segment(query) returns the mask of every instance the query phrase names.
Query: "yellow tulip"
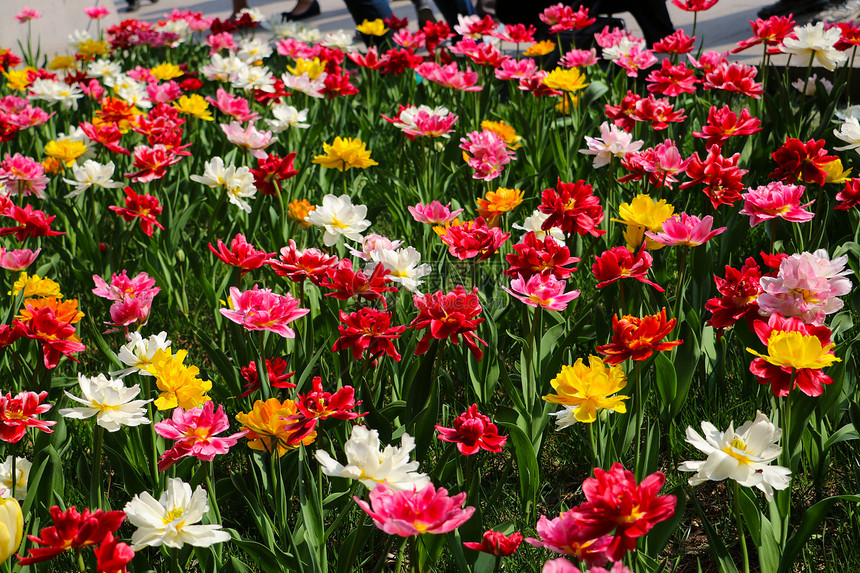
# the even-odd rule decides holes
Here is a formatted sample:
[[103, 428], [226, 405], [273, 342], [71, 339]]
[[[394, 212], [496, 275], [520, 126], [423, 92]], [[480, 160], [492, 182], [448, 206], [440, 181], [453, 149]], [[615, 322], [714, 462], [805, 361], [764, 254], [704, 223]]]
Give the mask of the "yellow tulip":
[[3, 563], [11, 557], [18, 549], [21, 543], [23, 535], [23, 517], [20, 505], [17, 500], [10, 498], [0, 498], [0, 563]]

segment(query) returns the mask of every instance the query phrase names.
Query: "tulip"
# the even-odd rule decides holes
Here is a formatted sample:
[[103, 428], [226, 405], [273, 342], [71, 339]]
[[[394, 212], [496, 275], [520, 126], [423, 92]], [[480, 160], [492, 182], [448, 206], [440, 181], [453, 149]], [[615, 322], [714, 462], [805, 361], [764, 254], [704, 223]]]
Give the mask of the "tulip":
[[8, 560], [10, 556], [16, 552], [21, 543], [23, 535], [23, 516], [21, 508], [17, 500], [10, 498], [2, 498], [0, 501], [0, 563], [4, 563]]

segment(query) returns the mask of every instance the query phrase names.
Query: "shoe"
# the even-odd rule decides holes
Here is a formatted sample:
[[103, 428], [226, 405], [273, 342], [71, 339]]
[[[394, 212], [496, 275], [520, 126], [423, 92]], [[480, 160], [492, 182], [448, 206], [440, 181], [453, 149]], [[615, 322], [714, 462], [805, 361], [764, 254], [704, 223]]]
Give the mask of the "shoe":
[[845, 0], [847, 1], [834, 2], [830, 6], [813, 17], [813, 21], [824, 21], [833, 23], [847, 21], [855, 18], [860, 11], [860, 0]]
[[282, 12], [282, 22], [291, 21], [299, 21], [320, 15], [321, 11], [320, 6], [317, 0], [313, 0], [313, 1], [309, 8], [300, 13], [296, 13], [295, 10], [288, 12]]
[[799, 1], [781, 0], [763, 8], [757, 13], [757, 17], [763, 19], [767, 19], [774, 16], [786, 16], [790, 14], [797, 16], [820, 11], [827, 7], [829, 1], [825, 0], [820, 0], [812, 2], [804, 1]]
[[423, 28], [427, 22], [435, 23], [436, 21], [435, 17], [432, 10], [428, 7], [426, 5], [422, 5], [417, 11], [417, 16], [419, 29]]
[[138, 0], [130, 0], [127, 7], [126, 12], [129, 13], [138, 11], [140, 7], [140, 1]]

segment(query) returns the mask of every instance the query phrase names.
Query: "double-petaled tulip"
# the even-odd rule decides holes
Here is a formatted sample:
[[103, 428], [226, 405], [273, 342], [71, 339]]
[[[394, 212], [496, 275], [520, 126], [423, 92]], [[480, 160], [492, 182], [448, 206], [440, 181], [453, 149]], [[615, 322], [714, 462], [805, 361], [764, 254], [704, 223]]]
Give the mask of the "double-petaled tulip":
[[88, 508], [79, 514], [74, 505], [64, 512], [57, 506], [53, 506], [49, 511], [54, 525], [41, 529], [39, 536], [32, 535], [28, 537], [33, 543], [44, 546], [30, 548], [28, 557], [18, 557], [18, 565], [22, 566], [40, 563], [51, 559], [68, 550], [101, 543], [107, 535], [115, 532], [127, 515], [122, 511], [112, 511], [104, 512], [101, 508], [92, 513]]
[[653, 263], [653, 259], [650, 254], [646, 252], [645, 248], [641, 247], [634, 253], [623, 246], [615, 247], [595, 257], [595, 262], [592, 266], [592, 272], [599, 281], [597, 287], [602, 288], [622, 279], [635, 279], [645, 284], [652, 286], [660, 292], [664, 292], [663, 288], [647, 278], [647, 273]]
[[596, 347], [597, 352], [606, 356], [604, 360], [606, 364], [616, 365], [621, 363], [628, 358], [635, 360], [646, 360], [656, 351], [665, 351], [684, 342], [681, 340], [661, 342], [671, 331], [678, 321], [674, 318], [667, 321], [665, 308], [655, 315], [647, 315], [640, 318], [628, 315], [620, 319], [613, 315], [613, 335], [610, 343]]
[[597, 238], [607, 232], [597, 228], [604, 218], [604, 212], [600, 204], [600, 199], [593, 194], [593, 187], [581, 180], [574, 183], [563, 183], [559, 178], [556, 189], [545, 189], [542, 194], [542, 201], [538, 208], [543, 213], [549, 215], [540, 228], [545, 231], [553, 227], [558, 227], [566, 234], [576, 233], [582, 235], [589, 234]]
[[460, 225], [454, 225], [448, 228], [446, 233], [440, 238], [449, 248], [449, 254], [463, 260], [478, 257], [477, 261], [484, 261], [491, 257], [510, 236], [510, 233], [506, 233], [497, 227], [489, 227], [483, 217], [479, 217], [475, 220], [466, 222]]
[[508, 536], [501, 532], [492, 530], [486, 530], [483, 535], [481, 542], [464, 542], [463, 545], [468, 548], [473, 550], [490, 554], [497, 556], [509, 556], [515, 553], [523, 539], [522, 533], [516, 532]]
[[41, 420], [37, 417], [47, 411], [53, 406], [42, 402], [49, 396], [47, 392], [38, 393], [26, 391], [13, 396], [10, 392], [4, 396], [0, 394], [0, 440], [9, 443], [17, 443], [25, 436], [27, 428], [32, 427], [48, 433], [54, 432], [51, 428], [57, 422]]
[[527, 280], [536, 274], [551, 275], [560, 280], [566, 279], [578, 269], [570, 266], [581, 260], [575, 257], [570, 256], [569, 248], [552, 237], [538, 238], [536, 232], [530, 230], [523, 238], [521, 242], [513, 246], [514, 252], [506, 255], [506, 259], [510, 267], [504, 271], [505, 276], [518, 277]]
[[277, 295], [269, 289], [259, 289], [257, 284], [251, 290], [241, 291], [235, 287], [230, 288], [230, 309], [220, 309], [221, 314], [230, 320], [245, 327], [249, 330], [268, 330], [286, 338], [295, 338], [295, 332], [287, 324], [307, 314], [310, 310], [299, 307], [300, 301], [289, 295]]
[[353, 498], [364, 511], [373, 518], [374, 524], [383, 531], [391, 535], [406, 537], [424, 534], [438, 534], [447, 533], [456, 529], [470, 518], [475, 511], [474, 507], [461, 508], [466, 498], [465, 491], [450, 498], [444, 488], [436, 489], [431, 482], [421, 490], [403, 491], [396, 491], [383, 484], [378, 485], [369, 495], [370, 504], [355, 497]]
[[674, 215], [663, 222], [662, 227], [662, 232], [658, 233], [646, 232], [646, 236], [659, 243], [670, 246], [685, 246], [694, 247], [702, 244], [725, 231], [725, 227], [712, 230], [713, 217], [709, 215], [701, 218], [683, 213], [679, 215]]
[[502, 287], [507, 293], [530, 306], [545, 308], [549, 310], [560, 311], [564, 310], [568, 303], [576, 299], [580, 294], [580, 290], [564, 291], [567, 285], [566, 281], [557, 279], [551, 274], [534, 274], [526, 280], [521, 276], [512, 280], [510, 289]]
[[831, 340], [831, 332], [828, 327], [806, 324], [794, 317], [786, 318], [779, 314], [772, 314], [767, 323], [759, 320], [754, 323], [754, 329], [761, 342], [767, 346], [767, 354], [762, 354], [750, 348], [746, 350], [756, 356], [749, 368], [761, 384], [770, 384], [774, 395], [780, 397], [788, 395], [795, 386], [807, 396], [817, 397], [823, 393], [823, 385], [833, 383], [832, 379], [821, 370], [841, 360], [833, 354], [834, 344]]
[[470, 455], [477, 453], [480, 449], [497, 453], [501, 451], [507, 441], [507, 437], [499, 435], [497, 427], [488, 416], [479, 413], [475, 403], [454, 420], [451, 428], [440, 425], [435, 426], [440, 440], [455, 443], [461, 454]]
[[474, 333], [484, 319], [478, 317], [482, 310], [477, 294], [478, 290], [475, 286], [470, 293], [460, 284], [453, 292], [445, 293], [440, 291], [431, 294], [413, 295], [413, 301], [419, 312], [418, 316], [410, 323], [409, 328], [428, 329], [416, 348], [416, 355], [422, 354], [428, 350], [431, 339], [448, 340], [454, 344], [458, 344], [461, 336], [466, 345], [475, 357], [480, 360], [483, 355], [478, 344], [488, 345]]
[[227, 436], [215, 436], [229, 428], [229, 421], [221, 405], [214, 409], [214, 403], [210, 401], [201, 408], [195, 408], [184, 411], [180, 406], [173, 410], [171, 418], [155, 424], [154, 428], [157, 434], [167, 439], [176, 441], [173, 447], [164, 452], [158, 463], [158, 471], [164, 471], [185, 457], [193, 456], [202, 461], [212, 461], [216, 455], [226, 453], [247, 432], [240, 432]]
[[213, 247], [211, 243], [208, 245], [211, 252], [219, 259], [226, 264], [241, 268], [243, 274], [251, 270], [259, 268], [270, 258], [276, 254], [258, 250], [251, 244], [247, 242], [244, 234], [237, 234], [232, 240], [229, 249], [221, 239], [217, 239], [217, 248]]
[[391, 326], [391, 314], [367, 307], [363, 307], [358, 311], [350, 314], [340, 311], [339, 337], [332, 348], [333, 352], [351, 348], [353, 359], [359, 361], [366, 352], [368, 358], [376, 359], [384, 353], [398, 362], [401, 358], [393, 343], [405, 330], [406, 326]]

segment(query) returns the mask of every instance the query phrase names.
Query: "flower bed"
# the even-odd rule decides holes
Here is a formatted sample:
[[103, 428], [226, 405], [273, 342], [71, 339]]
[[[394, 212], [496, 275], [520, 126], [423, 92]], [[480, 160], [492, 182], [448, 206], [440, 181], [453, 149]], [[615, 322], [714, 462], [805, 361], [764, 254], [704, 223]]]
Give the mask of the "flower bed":
[[[312, 28], [275, 24], [273, 41], [260, 39], [253, 11], [227, 23], [178, 10], [156, 25], [135, 21], [74, 39], [74, 55], [45, 60], [26, 46], [0, 53], [0, 232], [7, 289], [0, 334], [6, 386], [1, 396], [0, 557], [14, 567], [51, 571], [299, 571], [402, 570], [685, 571], [712, 559], [721, 571], [790, 572], [801, 566], [840, 567], [860, 558], [851, 537], [857, 526], [856, 426], [860, 421], [854, 345], [860, 185], [849, 173], [860, 144], [860, 112], [845, 99], [860, 31], [851, 25], [797, 27], [789, 17], [752, 22], [754, 36], [737, 48], [762, 50], [760, 67], [732, 63], [725, 54], [696, 51], [697, 40], [679, 31], [652, 46], [617, 28], [596, 33], [594, 47], [564, 46], [564, 34], [592, 25], [588, 12], [557, 5], [543, 12], [544, 30], [471, 17], [416, 29], [397, 18], [361, 24], [374, 46], [363, 50], [347, 31], [322, 36]], [[779, 51], [829, 70], [834, 78], [789, 82], [789, 71], [769, 64]]]

